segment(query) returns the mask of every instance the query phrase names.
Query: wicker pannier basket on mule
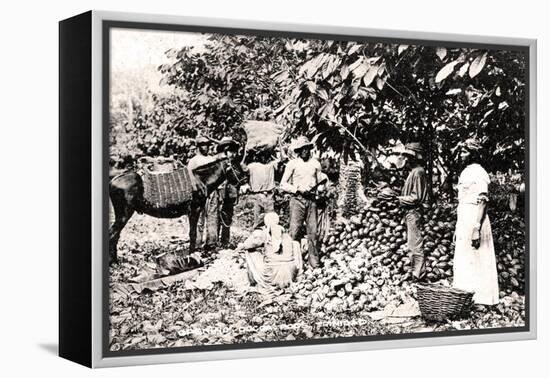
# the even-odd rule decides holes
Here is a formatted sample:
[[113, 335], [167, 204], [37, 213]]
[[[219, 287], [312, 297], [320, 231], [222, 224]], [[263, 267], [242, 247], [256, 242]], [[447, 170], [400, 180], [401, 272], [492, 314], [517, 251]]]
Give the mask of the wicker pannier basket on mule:
[[473, 293], [455, 288], [445, 286], [438, 284], [417, 284], [417, 298], [421, 314], [424, 319], [432, 321], [443, 322], [447, 320], [454, 319], [467, 316], [471, 308], [473, 301]]
[[192, 187], [191, 178], [186, 167], [183, 167], [170, 172], [156, 173], [145, 170], [141, 174], [144, 190], [143, 197], [146, 203], [154, 208], [163, 209], [181, 204], [191, 200], [192, 196]]

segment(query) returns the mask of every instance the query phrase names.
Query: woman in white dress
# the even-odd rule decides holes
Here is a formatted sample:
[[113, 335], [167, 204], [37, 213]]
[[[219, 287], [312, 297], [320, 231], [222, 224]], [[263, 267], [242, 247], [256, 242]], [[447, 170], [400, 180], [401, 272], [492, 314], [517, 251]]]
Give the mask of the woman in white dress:
[[499, 300], [498, 278], [493, 240], [490, 221], [487, 212], [489, 176], [485, 170], [478, 162], [480, 145], [475, 139], [469, 139], [459, 145], [460, 160], [466, 165], [459, 178], [458, 187], [458, 197], [457, 220], [455, 235], [455, 249], [453, 269], [453, 286], [460, 289], [474, 292], [473, 300], [476, 304], [489, 305], [496, 305]]

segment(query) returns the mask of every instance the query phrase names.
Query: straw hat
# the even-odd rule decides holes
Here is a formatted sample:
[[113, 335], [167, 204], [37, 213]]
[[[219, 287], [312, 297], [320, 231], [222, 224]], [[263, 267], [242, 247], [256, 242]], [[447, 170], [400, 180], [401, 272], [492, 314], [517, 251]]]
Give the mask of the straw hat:
[[218, 152], [221, 152], [224, 148], [229, 147], [236, 149], [239, 147], [239, 144], [230, 137], [223, 137], [218, 144], [217, 149]]
[[210, 144], [213, 142], [207, 138], [203, 136], [200, 136], [196, 138], [195, 142], [197, 146]]
[[404, 145], [399, 145], [396, 147], [392, 149], [392, 154], [397, 154], [395, 155], [404, 154], [420, 159], [422, 159], [424, 152], [422, 147], [420, 143], [416, 142], [412, 142], [414, 143], [408, 143], [403, 146]]
[[405, 146], [405, 150], [407, 151], [413, 156], [421, 160], [424, 154], [424, 151], [420, 143], [416, 142], [412, 142], [414, 143], [407, 143]]
[[314, 147], [313, 143], [311, 143], [307, 137], [303, 136], [299, 136], [294, 142], [293, 151], [296, 152], [302, 149], [306, 148], [310, 148], [310, 149]]

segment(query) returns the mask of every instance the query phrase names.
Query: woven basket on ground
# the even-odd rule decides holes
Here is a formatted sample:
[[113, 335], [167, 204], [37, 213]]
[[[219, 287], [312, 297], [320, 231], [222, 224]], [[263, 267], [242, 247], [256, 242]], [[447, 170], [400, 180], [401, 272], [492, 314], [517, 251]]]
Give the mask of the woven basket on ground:
[[448, 320], [467, 316], [472, 305], [472, 301], [473, 293], [458, 289], [437, 284], [417, 284], [417, 298], [422, 316], [426, 320], [442, 322]]

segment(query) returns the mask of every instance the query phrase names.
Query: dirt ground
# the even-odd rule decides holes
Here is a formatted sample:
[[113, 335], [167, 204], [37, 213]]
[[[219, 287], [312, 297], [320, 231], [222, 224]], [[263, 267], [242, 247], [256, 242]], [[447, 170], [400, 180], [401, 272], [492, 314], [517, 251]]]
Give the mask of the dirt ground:
[[[186, 217], [175, 219], [160, 219], [135, 213], [122, 233], [119, 244], [119, 264], [110, 268], [110, 347], [111, 351], [138, 349], [274, 341], [286, 341], [325, 338], [393, 334], [493, 327], [501, 327], [504, 315], [481, 309], [472, 315], [470, 319], [440, 324], [429, 324], [413, 313], [418, 312], [413, 307], [411, 316], [390, 316], [393, 308], [369, 313], [363, 310], [336, 312], [311, 307], [309, 301], [292, 286], [288, 292], [269, 303], [249, 286], [243, 253], [232, 250], [221, 250], [211, 253], [197, 254], [204, 266], [185, 273], [184, 278], [158, 290], [146, 290], [140, 293], [127, 289], [131, 283], [151, 280], [158, 269], [155, 257], [161, 253], [184, 254], [188, 244], [188, 225]], [[241, 200], [236, 209], [236, 220], [232, 226], [232, 241], [238, 242], [247, 238], [251, 220], [251, 205]], [[512, 325], [523, 325], [518, 317]]]

